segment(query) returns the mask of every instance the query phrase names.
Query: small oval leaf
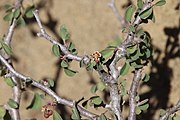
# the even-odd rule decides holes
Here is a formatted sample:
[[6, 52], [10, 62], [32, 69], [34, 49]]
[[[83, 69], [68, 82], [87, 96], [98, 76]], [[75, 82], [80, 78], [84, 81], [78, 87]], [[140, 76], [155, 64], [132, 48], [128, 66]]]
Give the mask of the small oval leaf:
[[34, 16], [32, 11], [36, 9], [35, 8], [34, 6], [29, 6], [25, 11], [25, 16], [28, 18], [32, 18]]
[[61, 67], [66, 68], [70, 65], [64, 60], [62, 60], [61, 63]]
[[94, 93], [92, 94], [96, 93], [97, 89], [97, 85], [94, 85], [92, 86], [90, 91], [92, 92], [90, 93]]
[[152, 14], [153, 10], [152, 6], [151, 8], [145, 10], [141, 12], [140, 13], [139, 15], [141, 19], [146, 19]]
[[105, 63], [109, 58], [110, 60], [110, 58], [113, 54], [114, 53], [114, 49], [111, 49], [107, 48], [103, 50], [99, 53], [103, 56], [104, 60]]
[[176, 115], [173, 119], [174, 120], [180, 120], [180, 116]]
[[94, 105], [99, 105], [103, 102], [101, 98], [98, 96], [93, 96], [95, 97], [91, 97], [92, 103], [96, 104]]
[[129, 26], [130, 31], [134, 33], [135, 31], [135, 27], [132, 25]]
[[25, 26], [26, 24], [24, 18], [20, 16], [17, 21], [17, 26]]
[[75, 44], [71, 42], [70, 43], [68, 49], [68, 50], [73, 51], [71, 50], [75, 49]]
[[123, 76], [127, 74], [130, 67], [129, 63], [125, 62], [125, 63], [121, 69], [120, 71], [120, 75]]
[[138, 107], [142, 110], [147, 110], [149, 108], [149, 104], [148, 103], [140, 106]]
[[6, 54], [11, 55], [12, 55], [13, 52], [12, 51], [11, 47], [5, 43], [1, 42], [3, 43], [1, 43], [2, 47], [6, 53]]
[[78, 110], [76, 105], [74, 105], [74, 107], [72, 109], [72, 113], [71, 118], [74, 120], [80, 120], [80, 118], [81, 118]]
[[12, 21], [13, 17], [13, 12], [11, 12], [7, 14], [3, 17], [3, 20], [8, 21]]
[[52, 49], [53, 54], [58, 57], [59, 56], [61, 55], [59, 46], [57, 44], [53, 44]]
[[73, 77], [77, 72], [68, 68], [64, 68], [64, 70], [65, 74], [71, 77]]
[[104, 114], [101, 114], [100, 116], [100, 120], [107, 120]]
[[14, 87], [16, 85], [13, 81], [12, 78], [8, 77], [6, 78], [4, 78], [4, 80], [8, 86], [9, 85], [10, 87]]
[[139, 9], [142, 9], [143, 5], [143, 0], [137, 0], [137, 5]]
[[134, 12], [136, 8], [134, 5], [131, 5], [126, 9], [125, 16], [126, 21], [130, 22]]
[[54, 85], [54, 80], [48, 79], [48, 83], [50, 86], [51, 87], [55, 86]]
[[162, 6], [167, 3], [166, 2], [165, 0], [161, 0], [155, 3], [156, 6]]
[[10, 100], [6, 103], [12, 108], [17, 109], [19, 106], [17, 102], [12, 99], [8, 99]]
[[148, 74], [145, 74], [142, 80], [142, 81], [147, 82], [149, 81], [150, 77]]
[[32, 101], [31, 100], [31, 104], [26, 108], [29, 109], [39, 109], [40, 108], [42, 104], [42, 100], [41, 95], [40, 95], [37, 93], [35, 93]]
[[59, 113], [57, 113], [54, 109], [53, 114], [53, 120], [63, 120], [61, 116], [60, 117]]
[[138, 115], [142, 112], [140, 108], [138, 107], [135, 108], [135, 113]]
[[97, 89], [101, 91], [103, 91], [106, 87], [105, 83], [102, 81], [97, 84]]
[[127, 51], [128, 54], [132, 54], [137, 50], [137, 46], [135, 44], [134, 46], [128, 47], [126, 51]]
[[70, 35], [65, 25], [62, 25], [60, 28], [60, 35], [64, 42], [69, 39], [70, 39]]
[[16, 9], [14, 13], [14, 18], [18, 18], [20, 14], [20, 9]]
[[6, 112], [5, 108], [1, 106], [0, 107], [0, 119], [4, 120], [3, 119], [4, 115], [5, 117]]

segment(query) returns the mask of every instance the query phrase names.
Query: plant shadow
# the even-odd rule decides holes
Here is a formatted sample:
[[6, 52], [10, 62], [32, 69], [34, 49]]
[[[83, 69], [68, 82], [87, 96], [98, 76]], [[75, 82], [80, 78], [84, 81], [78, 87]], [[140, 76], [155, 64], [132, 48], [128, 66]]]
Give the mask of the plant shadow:
[[166, 27], [164, 28], [164, 32], [167, 37], [167, 40], [166, 45], [164, 50], [161, 49], [156, 47], [155, 45], [153, 46], [154, 50], [154, 53], [153, 58], [151, 61], [152, 65], [150, 69], [150, 79], [147, 83], [143, 83], [140, 87], [142, 88], [143, 86], [147, 86], [151, 89], [149, 91], [140, 95], [140, 97], [142, 100], [148, 98], [150, 98], [149, 104], [150, 106], [148, 110], [137, 117], [140, 120], [144, 119], [149, 120], [153, 120], [155, 113], [161, 109], [166, 109], [174, 105], [171, 104], [170, 106], [168, 105], [169, 101], [169, 96], [171, 92], [171, 83], [173, 76], [173, 68], [169, 66], [170, 60], [177, 59], [175, 58], [180, 58], [180, 48], [179, 41], [178, 37], [180, 28], [179, 26], [175, 27]]

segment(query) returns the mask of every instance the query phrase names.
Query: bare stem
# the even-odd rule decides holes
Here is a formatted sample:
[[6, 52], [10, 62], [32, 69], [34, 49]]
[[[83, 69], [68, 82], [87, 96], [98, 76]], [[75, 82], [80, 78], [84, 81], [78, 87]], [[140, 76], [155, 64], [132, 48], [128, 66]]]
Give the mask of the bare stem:
[[135, 98], [137, 94], [137, 90], [139, 83], [141, 79], [141, 74], [142, 76], [141, 71], [141, 69], [137, 70], [136, 69], [134, 76], [133, 81], [132, 81], [129, 93], [129, 113], [128, 120], [136, 120], [136, 115], [135, 110], [137, 105], [136, 100]]
[[180, 108], [180, 98], [179, 100], [176, 104], [176, 105], [166, 111], [160, 118], [160, 120], [167, 120], [168, 116], [169, 116], [174, 113], [178, 111]]
[[[12, 91], [13, 95], [12, 98], [15, 102], [16, 101], [17, 104], [20, 104], [21, 96], [21, 94], [20, 83], [18, 82], [18, 78], [17, 78], [13, 76], [11, 77], [13, 81], [16, 85], [12, 87]], [[4, 39], [4, 41], [7, 45], [11, 46], [11, 43], [14, 32], [14, 30], [16, 26], [17, 21], [16, 18], [13, 18], [11, 25], [9, 27]], [[10, 111], [11, 118], [14, 120], [20, 120], [20, 118], [19, 109], [10, 108], [9, 106], [8, 110]], [[8, 63], [12, 65], [12, 61], [9, 55], [8, 56], [4, 50], [2, 50], [0, 51], [3, 56], [7, 59]], [[20, 8], [23, 0], [16, 0], [15, 3], [15, 7], [14, 12], [15, 10]]]
[[109, 2], [108, 6], [111, 8], [114, 14], [118, 20], [120, 24], [121, 28], [123, 28], [127, 26], [127, 22], [126, 21], [119, 13], [117, 8], [115, 4], [115, 0], [111, 0], [111, 2]]
[[86, 56], [88, 55], [82, 56], [74, 55], [70, 52], [69, 51], [66, 46], [63, 45], [58, 42], [56, 41], [58, 40], [56, 40], [46, 33], [45, 29], [44, 29], [39, 17], [38, 10], [34, 10], [36, 11], [33, 11], [33, 13], [39, 26], [40, 30], [39, 34], [38, 32], [37, 35], [37, 36], [45, 38], [47, 40], [53, 44], [54, 44], [58, 45], [66, 58], [71, 59], [78, 61], [84, 60], [82, 61], [86, 64], [88, 64], [90, 61], [90, 57]]

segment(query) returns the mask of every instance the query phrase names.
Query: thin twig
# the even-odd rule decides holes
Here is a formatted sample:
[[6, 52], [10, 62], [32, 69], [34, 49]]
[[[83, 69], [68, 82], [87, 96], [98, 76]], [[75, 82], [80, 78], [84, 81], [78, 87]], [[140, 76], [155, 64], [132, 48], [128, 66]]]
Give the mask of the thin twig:
[[[30, 82], [31, 84], [32, 85], [48, 94], [52, 97], [57, 101], [57, 103], [65, 105], [71, 107], [73, 107], [73, 101], [71, 101], [64, 99], [59, 96], [53, 91], [49, 88], [41, 84], [35, 80], [32, 79], [32, 78], [25, 76], [22, 74], [18, 72], [4, 59], [2, 55], [0, 55], [0, 60], [13, 75], [13, 76], [18, 78], [26, 82]], [[80, 114], [93, 120], [96, 120], [98, 117], [99, 116], [95, 114], [88, 111], [84, 109], [80, 106], [78, 104], [78, 109], [80, 113]]]
[[136, 116], [135, 109], [137, 105], [136, 100], [135, 98], [137, 94], [137, 90], [139, 83], [141, 79], [141, 74], [142, 76], [141, 71], [141, 69], [137, 70], [136, 69], [134, 76], [133, 81], [132, 81], [129, 93], [129, 113], [128, 120], [136, 120]]
[[127, 26], [127, 22], [126, 21], [119, 13], [117, 8], [115, 4], [115, 0], [110, 0], [112, 1], [108, 3], [108, 5], [112, 10], [118, 20], [120, 24], [121, 28], [123, 28]]
[[[12, 94], [13, 94], [12, 98], [15, 102], [16, 101], [17, 104], [20, 104], [21, 96], [21, 94], [20, 83], [19, 83], [17, 78], [13, 76], [11, 77], [13, 81], [16, 85], [12, 87]], [[16, 26], [17, 21], [16, 18], [13, 18], [11, 25], [10, 25], [6, 34], [4, 38], [4, 42], [8, 45], [11, 46], [11, 43], [14, 32], [14, 30]], [[13, 120], [20, 120], [20, 118], [19, 109], [10, 108], [9, 106], [8, 110], [10, 111], [10, 115], [12, 119]], [[1, 54], [5, 57], [8, 62], [8, 63], [12, 65], [12, 61], [9, 55], [8, 56], [4, 50], [1, 50]], [[17, 9], [19, 9], [21, 7], [22, 3], [23, 0], [16, 0], [15, 3], [15, 8], [13, 12]]]
[[174, 113], [178, 111], [180, 108], [180, 99], [179, 99], [175, 106], [174, 106], [166, 111], [160, 118], [160, 120], [166, 120], [168, 117], [169, 116]]
[[69, 51], [66, 46], [63, 45], [58, 42], [56, 41], [58, 40], [56, 40], [46, 33], [45, 29], [43, 27], [39, 17], [38, 10], [34, 10], [36, 11], [33, 11], [33, 13], [40, 28], [40, 32], [36, 34], [38, 35], [37, 36], [45, 38], [47, 40], [53, 44], [54, 44], [58, 45], [66, 58], [71, 59], [78, 61], [84, 60], [82, 61], [86, 64], [88, 64], [90, 61], [90, 57], [89, 57], [86, 55], [82, 56], [74, 55], [70, 52]]

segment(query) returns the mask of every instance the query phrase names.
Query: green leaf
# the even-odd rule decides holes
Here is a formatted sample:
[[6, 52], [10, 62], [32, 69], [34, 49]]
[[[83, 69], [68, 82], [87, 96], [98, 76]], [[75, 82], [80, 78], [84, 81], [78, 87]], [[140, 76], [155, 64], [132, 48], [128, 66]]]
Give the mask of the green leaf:
[[138, 36], [141, 36], [145, 34], [143, 29], [138, 29], [136, 33]]
[[137, 103], [140, 99], [140, 96], [138, 95], [135, 97]]
[[3, 19], [5, 21], [12, 21], [13, 17], [13, 12], [10, 12], [4, 16]]
[[162, 116], [166, 111], [164, 109], [160, 109], [160, 116]]
[[25, 16], [28, 18], [32, 18], [34, 16], [32, 11], [36, 9], [35, 8], [34, 6], [29, 6], [25, 11]]
[[72, 107], [72, 112], [71, 119], [76, 120], [80, 120], [80, 118], [81, 118], [78, 110], [76, 105], [74, 105], [73, 109]]
[[60, 117], [59, 113], [57, 113], [54, 109], [53, 114], [53, 120], [63, 120], [61, 116]]
[[6, 54], [11, 55], [13, 53], [11, 47], [5, 43], [1, 42], [2, 47], [6, 53]]
[[12, 6], [10, 4], [6, 4], [1, 7], [6, 10], [12, 9]]
[[166, 2], [165, 0], [161, 0], [155, 3], [156, 6], [162, 6], [167, 3]]
[[38, 109], [42, 106], [42, 100], [41, 96], [37, 93], [36, 94], [35, 92], [34, 97], [31, 102], [31, 104], [26, 108], [29, 109], [35, 109], [33, 110]]
[[92, 103], [96, 104], [94, 105], [99, 105], [103, 102], [101, 98], [98, 96], [94, 96], [90, 98], [92, 101]]
[[142, 55], [140, 51], [140, 48], [135, 48], [137, 49], [134, 53], [130, 55], [131, 59], [131, 60], [136, 61], [134, 60], [140, 59], [138, 58]]
[[146, 19], [152, 14], [153, 8], [151, 8], [153, 7], [149, 8], [139, 13], [140, 18], [142, 19]]
[[53, 54], [58, 57], [59, 56], [61, 55], [60, 49], [58, 45], [57, 44], [53, 44], [52, 49]]
[[8, 86], [13, 87], [16, 85], [13, 81], [12, 79], [13, 78], [7, 77], [5, 78], [4, 79], [4, 80]]
[[92, 94], [96, 93], [97, 89], [98, 91], [97, 86], [97, 85], [94, 85], [92, 86], [90, 91], [92, 92], [90, 93], [94, 93]]
[[122, 43], [122, 39], [119, 37], [115, 37], [115, 38], [112, 42], [107, 45], [110, 46], [111, 46], [115, 48]]
[[176, 115], [173, 119], [174, 120], [180, 120], [180, 116]]
[[19, 106], [17, 102], [12, 99], [8, 99], [10, 100], [6, 103], [12, 108], [17, 109]]
[[110, 58], [113, 54], [114, 53], [114, 49], [109, 49], [107, 48], [101, 51], [100, 52], [104, 59], [105, 59], [104, 62], [105, 63], [109, 58], [110, 60]]
[[106, 87], [105, 83], [102, 81], [97, 84], [97, 89], [101, 91], [103, 91]]
[[17, 26], [25, 26], [26, 24], [24, 18], [23, 18], [20, 16], [17, 21]]
[[13, 18], [18, 18], [20, 14], [20, 9], [16, 9], [13, 16], [15, 17]]
[[65, 25], [62, 25], [60, 28], [60, 35], [64, 42], [69, 39], [70, 39], [70, 35]]
[[51, 87], [55, 86], [54, 85], [54, 80], [48, 79], [48, 83], [50, 86]]
[[93, 65], [94, 67], [96, 63], [97, 62], [93, 61], [87, 65], [86, 70], [88, 71], [93, 70]]
[[71, 42], [70, 43], [68, 49], [68, 50], [73, 51], [71, 50], [75, 49], [75, 44]]
[[172, 120], [174, 119], [170, 116], [169, 115], [167, 120]]
[[147, 82], [149, 81], [150, 77], [148, 74], [145, 74], [142, 80], [142, 81]]
[[130, 63], [131, 66], [137, 69], [142, 68], [144, 66], [142, 64], [135, 62]]
[[104, 114], [101, 114], [100, 116], [100, 120], [107, 120]]
[[149, 104], [148, 103], [140, 106], [138, 107], [142, 110], [147, 110], [149, 108]]
[[127, 74], [130, 67], [129, 63], [127, 62], [125, 62], [125, 63], [122, 68], [121, 67], [120, 74], [121, 76], [125, 76]]
[[80, 66], [80, 68], [85, 66], [85, 64], [83, 60], [81, 60], [79, 64]]
[[130, 25], [129, 28], [131, 32], [135, 32], [135, 27], [132, 25]]
[[73, 77], [77, 72], [68, 68], [64, 68], [64, 70], [65, 74], [69, 76], [69, 77]]
[[120, 83], [120, 95], [123, 96], [127, 95], [126, 84], [127, 84], [126, 80], [121, 80]]
[[3, 119], [4, 115], [5, 117], [6, 112], [5, 108], [2, 106], [0, 106], [0, 119], [4, 120]]
[[126, 50], [128, 54], [132, 54], [137, 50], [137, 46], [135, 44], [134, 46], [128, 47]]
[[136, 9], [137, 8], [133, 5], [131, 5], [126, 9], [125, 16], [126, 21], [130, 22], [134, 12]]
[[62, 60], [61, 63], [61, 67], [66, 68], [70, 65], [64, 60]]
[[149, 58], [151, 56], [151, 52], [150, 49], [147, 48], [145, 52], [146, 56], [146, 58]]
[[135, 113], [138, 115], [142, 112], [140, 108], [138, 107], [135, 108]]
[[143, 0], [137, 0], [137, 5], [139, 9], [142, 9], [143, 5]]

